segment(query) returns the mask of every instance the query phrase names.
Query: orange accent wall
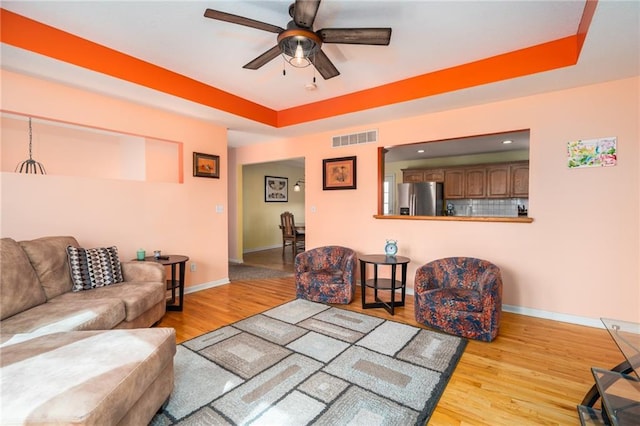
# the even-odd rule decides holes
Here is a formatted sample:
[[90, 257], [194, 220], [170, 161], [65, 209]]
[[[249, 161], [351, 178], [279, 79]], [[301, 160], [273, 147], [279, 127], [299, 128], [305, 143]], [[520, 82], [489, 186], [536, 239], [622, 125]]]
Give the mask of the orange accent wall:
[[587, 35], [588, 31], [594, 15], [598, 2], [598, 0], [587, 0], [585, 6], [581, 20], [579, 24], [577, 32], [578, 42], [578, 54], [580, 53]]
[[576, 35], [566, 38], [470, 63], [446, 69], [334, 98], [280, 111], [278, 115], [278, 127], [282, 127], [377, 107], [421, 98], [541, 72], [575, 64], [577, 60]]
[[0, 36], [3, 43], [31, 51], [147, 87], [215, 108], [259, 122], [272, 125], [276, 122], [276, 111], [192, 79], [93, 42], [6, 10], [0, 9]]
[[327, 100], [276, 111], [176, 73], [11, 12], [1, 8], [0, 21], [2, 42], [148, 87], [278, 128], [439, 94], [573, 65], [576, 63], [597, 5], [597, 0], [587, 0], [579, 27], [575, 35], [469, 63], [437, 71]]

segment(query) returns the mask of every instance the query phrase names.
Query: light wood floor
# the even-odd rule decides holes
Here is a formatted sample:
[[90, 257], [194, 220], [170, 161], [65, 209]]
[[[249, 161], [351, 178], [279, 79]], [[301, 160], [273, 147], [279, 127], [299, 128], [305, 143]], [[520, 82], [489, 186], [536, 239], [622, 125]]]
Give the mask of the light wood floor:
[[[540, 319], [504, 312], [498, 339], [490, 343], [470, 341], [431, 418], [429, 425], [579, 425], [576, 407], [594, 382], [589, 369], [593, 366], [610, 368], [620, 363], [623, 357], [605, 330]], [[295, 298], [294, 278], [273, 279], [241, 281], [186, 295], [183, 312], [167, 312], [160, 326], [175, 327], [179, 343], [220, 327], [261, 312]], [[359, 289], [353, 303], [339, 307], [420, 327], [414, 320], [413, 298], [409, 296], [405, 307], [396, 309], [396, 315], [392, 316], [382, 309], [362, 309]], [[245, 256], [245, 263], [292, 271], [291, 253], [282, 261], [281, 250], [277, 249]]]

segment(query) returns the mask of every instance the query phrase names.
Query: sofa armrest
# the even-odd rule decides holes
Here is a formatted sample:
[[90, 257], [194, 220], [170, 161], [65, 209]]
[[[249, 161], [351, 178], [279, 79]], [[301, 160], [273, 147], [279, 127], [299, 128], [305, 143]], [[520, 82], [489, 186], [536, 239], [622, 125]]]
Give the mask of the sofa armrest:
[[166, 270], [164, 266], [156, 262], [138, 261], [128, 261], [124, 262], [120, 262], [124, 280], [128, 282], [135, 281], [151, 281], [164, 283], [166, 279]]

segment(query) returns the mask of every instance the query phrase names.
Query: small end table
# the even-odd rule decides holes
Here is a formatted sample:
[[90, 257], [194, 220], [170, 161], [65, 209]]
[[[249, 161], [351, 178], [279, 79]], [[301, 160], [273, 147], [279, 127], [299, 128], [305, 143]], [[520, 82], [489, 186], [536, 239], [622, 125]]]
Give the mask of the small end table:
[[[406, 289], [407, 266], [411, 259], [401, 256], [391, 256], [376, 254], [359, 256], [359, 260], [361, 268], [361, 282], [362, 304], [363, 309], [384, 307], [391, 315], [394, 315], [394, 307], [404, 306]], [[387, 265], [391, 266], [391, 278], [378, 278], [378, 265]], [[374, 302], [366, 303], [366, 287], [374, 288]], [[388, 302], [381, 300], [378, 296], [378, 290], [389, 291], [391, 300]], [[366, 280], [366, 265], [373, 264], [374, 279]], [[401, 280], [396, 280], [396, 266], [401, 265]], [[401, 290], [401, 301], [395, 301], [395, 294], [397, 290]]]
[[[167, 291], [171, 290], [171, 299], [167, 303], [167, 311], [183, 311], [183, 301], [185, 281], [185, 267], [189, 257], [182, 255], [163, 255], [161, 259], [157, 259], [153, 256], [145, 257], [145, 261], [152, 261], [171, 267], [171, 279], [167, 280]], [[179, 265], [178, 277], [176, 277], [176, 265]], [[180, 290], [176, 299], [176, 289]]]

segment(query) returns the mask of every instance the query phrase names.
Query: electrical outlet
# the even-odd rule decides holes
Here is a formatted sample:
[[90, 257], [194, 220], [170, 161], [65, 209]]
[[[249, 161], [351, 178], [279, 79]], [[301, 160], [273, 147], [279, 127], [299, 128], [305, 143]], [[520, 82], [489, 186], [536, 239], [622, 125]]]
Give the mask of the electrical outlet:
[[196, 272], [197, 268], [197, 266], [195, 262], [191, 262], [190, 267], [190, 271], [192, 272]]

